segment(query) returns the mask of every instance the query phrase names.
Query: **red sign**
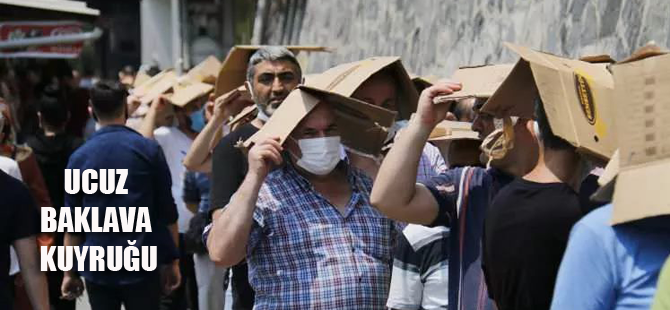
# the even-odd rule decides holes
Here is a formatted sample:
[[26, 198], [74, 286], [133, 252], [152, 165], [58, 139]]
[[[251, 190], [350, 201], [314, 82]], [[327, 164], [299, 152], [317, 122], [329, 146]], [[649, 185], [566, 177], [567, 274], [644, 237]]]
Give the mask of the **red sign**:
[[[83, 24], [75, 21], [56, 21], [52, 22], [12, 22], [0, 23], [0, 42], [17, 41], [28, 39], [51, 38], [57, 38], [58, 36], [78, 34], [83, 32], [82, 28]], [[4, 49], [0, 49], [0, 58], [15, 57], [56, 58], [76, 58], [80, 53], [83, 46], [83, 42], [77, 42], [75, 43], [40, 45], [34, 45], [17, 48]]]

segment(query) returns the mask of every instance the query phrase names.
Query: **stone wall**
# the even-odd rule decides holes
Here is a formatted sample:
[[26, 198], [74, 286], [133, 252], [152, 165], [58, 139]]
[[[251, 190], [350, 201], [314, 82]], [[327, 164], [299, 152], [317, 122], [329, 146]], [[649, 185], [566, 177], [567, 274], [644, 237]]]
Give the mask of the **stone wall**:
[[[308, 0], [303, 10], [295, 15], [295, 25], [298, 29], [298, 35], [288, 42], [280, 27], [265, 27], [262, 42], [268, 44], [293, 43], [325, 45], [337, 49], [331, 54], [313, 54], [308, 57], [308, 72], [318, 72], [337, 64], [377, 55], [400, 55], [409, 71], [424, 75], [447, 77], [459, 66], [516, 61], [515, 57], [503, 47], [502, 42], [507, 41], [570, 57], [607, 53], [616, 59], [623, 59], [636, 48], [651, 40], [664, 47], [670, 42], [670, 0]], [[274, 18], [282, 12], [268, 15]]]

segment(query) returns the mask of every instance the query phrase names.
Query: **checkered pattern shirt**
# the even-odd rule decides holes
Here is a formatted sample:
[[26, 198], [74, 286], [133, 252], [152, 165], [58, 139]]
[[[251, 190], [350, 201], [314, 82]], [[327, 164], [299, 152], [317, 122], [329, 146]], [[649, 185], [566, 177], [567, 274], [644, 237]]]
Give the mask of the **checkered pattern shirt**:
[[247, 258], [250, 282], [256, 293], [255, 309], [384, 309], [390, 282], [390, 266], [397, 229], [394, 223], [369, 204], [369, 193], [371, 189], [371, 180], [358, 170], [350, 168], [343, 162], [336, 169], [347, 169], [348, 180], [353, 192], [343, 214], [319, 194], [306, 179], [299, 175], [290, 164], [272, 172], [267, 178], [260, 190], [257, 205], [253, 215], [254, 221], [247, 248]]
[[439, 175], [447, 170], [447, 165], [443, 157], [438, 148], [429, 143], [426, 143], [423, 149], [419, 162], [417, 173], [417, 182], [422, 183], [427, 182], [433, 178]]

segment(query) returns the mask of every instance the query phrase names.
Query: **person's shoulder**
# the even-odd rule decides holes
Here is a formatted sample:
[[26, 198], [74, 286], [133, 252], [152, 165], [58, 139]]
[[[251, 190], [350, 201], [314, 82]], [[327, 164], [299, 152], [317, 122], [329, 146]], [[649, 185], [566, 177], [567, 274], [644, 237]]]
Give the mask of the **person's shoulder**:
[[225, 150], [227, 151], [231, 150], [236, 149], [238, 144], [246, 140], [259, 130], [251, 124], [245, 124], [226, 135], [219, 141], [214, 150], [215, 153]]
[[167, 126], [162, 126], [155, 129], [154, 128], [154, 133], [153, 131], [155, 137], [165, 137], [169, 136], [173, 134], [173, 127]]
[[612, 227], [609, 223], [612, 216], [613, 204], [609, 204], [602, 207], [596, 209], [590, 212], [576, 223], [575, 227], [580, 226], [578, 227], [587, 228], [599, 232], [603, 232], [608, 231], [612, 229]]
[[[3, 203], [7, 204], [11, 207], [23, 207], [29, 204], [32, 204], [32, 199], [29, 190], [26, 186], [22, 181], [7, 173], [0, 169], [0, 188], [7, 192], [12, 193], [11, 195], [8, 195], [7, 199], [3, 199]], [[0, 158], [4, 158], [1, 155]]]

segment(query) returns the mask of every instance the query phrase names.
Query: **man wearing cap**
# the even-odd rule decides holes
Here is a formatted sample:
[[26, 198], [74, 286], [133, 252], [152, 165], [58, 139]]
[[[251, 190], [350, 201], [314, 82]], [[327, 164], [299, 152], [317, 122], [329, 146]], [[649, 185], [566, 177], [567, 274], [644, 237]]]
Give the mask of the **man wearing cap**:
[[[221, 209], [228, 204], [232, 196], [238, 189], [242, 183], [247, 173], [247, 158], [237, 146], [237, 142], [246, 140], [258, 131], [288, 95], [302, 81], [302, 72], [299, 64], [293, 53], [284, 47], [272, 46], [259, 48], [249, 59], [247, 70], [246, 84], [258, 111], [257, 117], [249, 123], [243, 125], [223, 138], [214, 149], [212, 156], [212, 167], [210, 204], [213, 220], [221, 214]], [[251, 309], [253, 305], [254, 295], [248, 284], [246, 266], [243, 262], [233, 268], [232, 284], [234, 300], [233, 309]]]
[[[527, 120], [519, 119], [514, 125], [507, 121], [503, 128], [508, 132], [513, 132], [514, 148], [495, 151], [495, 160], [491, 160], [489, 169], [470, 167], [451, 169], [428, 181], [416, 184], [417, 168], [422, 149], [435, 126], [443, 120], [450, 107], [448, 103], [440, 104], [433, 103], [434, 98], [440, 95], [447, 95], [462, 88], [460, 84], [440, 82], [422, 92], [416, 113], [403, 133], [394, 145], [382, 164], [371, 195], [371, 203], [392, 219], [429, 226], [450, 226], [449, 267], [449, 305], [451, 309], [495, 309], [492, 300], [488, 299], [481, 266], [481, 246], [484, 218], [489, 205], [496, 193], [516, 176], [521, 176], [530, 171], [537, 160], [537, 143], [525, 126]], [[483, 134], [494, 128], [491, 117], [480, 113], [474, 121], [473, 129]], [[488, 135], [497, 137], [500, 142], [494, 145], [508, 145], [512, 136], [501, 134], [503, 127]]]
[[269, 138], [252, 147], [249, 153], [249, 169], [242, 184], [213, 226], [209, 235], [208, 246], [211, 256], [221, 264], [233, 265], [246, 258], [249, 265], [249, 276], [256, 294], [255, 309], [301, 309], [322, 308], [345, 309], [384, 309], [390, 276], [391, 251], [396, 229], [394, 223], [370, 205], [368, 197], [371, 186], [371, 179], [341, 159], [340, 133], [330, 102], [322, 101], [292, 130], [283, 148], [276, 139]]
[[535, 103], [535, 121], [527, 123], [540, 144], [538, 163], [532, 171], [522, 177], [515, 180], [499, 191], [489, 209], [486, 218], [483, 245], [483, 267], [490, 296], [494, 299], [499, 310], [546, 309], [550, 306], [556, 276], [572, 225], [583, 216], [577, 192], [585, 176], [581, 173], [586, 163], [570, 143], [553, 134], [541, 98], [536, 98]]

